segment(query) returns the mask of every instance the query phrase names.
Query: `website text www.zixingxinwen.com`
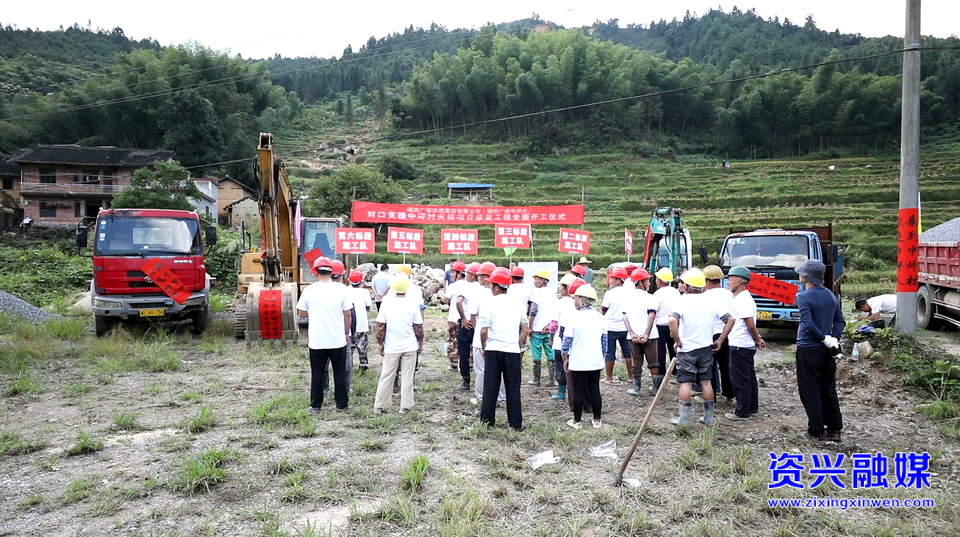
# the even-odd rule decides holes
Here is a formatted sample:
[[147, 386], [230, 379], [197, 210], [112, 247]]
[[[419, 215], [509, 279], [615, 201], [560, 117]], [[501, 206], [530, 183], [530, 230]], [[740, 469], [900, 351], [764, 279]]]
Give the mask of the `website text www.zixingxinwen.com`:
[[859, 496], [855, 499], [819, 498], [789, 499], [768, 499], [768, 507], [773, 508], [832, 508], [844, 510], [862, 508], [935, 508], [935, 500], [928, 498], [908, 499], [886, 498], [863, 498]]

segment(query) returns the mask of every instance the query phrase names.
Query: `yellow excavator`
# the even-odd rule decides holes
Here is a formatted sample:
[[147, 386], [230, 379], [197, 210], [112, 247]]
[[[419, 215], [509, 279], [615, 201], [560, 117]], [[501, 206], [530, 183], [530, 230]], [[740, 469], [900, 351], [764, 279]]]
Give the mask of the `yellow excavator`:
[[282, 162], [274, 154], [272, 133], [260, 133], [257, 157], [253, 169], [260, 191], [258, 203], [261, 220], [262, 240], [262, 251], [243, 253], [234, 312], [235, 318], [235, 334], [238, 339], [245, 339], [247, 343], [275, 340], [296, 342], [299, 334], [296, 311], [302, 275], [299, 265], [299, 250], [295, 236], [296, 226], [296, 204]]

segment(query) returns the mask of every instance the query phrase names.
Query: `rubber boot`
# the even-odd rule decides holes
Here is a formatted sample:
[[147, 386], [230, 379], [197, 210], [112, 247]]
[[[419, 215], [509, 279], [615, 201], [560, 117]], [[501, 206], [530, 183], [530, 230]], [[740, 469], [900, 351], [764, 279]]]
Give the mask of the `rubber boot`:
[[663, 381], [664, 377], [663, 375], [652, 375], [652, 385], [650, 388], [650, 393], [655, 396], [659, 389]]
[[703, 405], [704, 413], [700, 420], [705, 425], [709, 427], [713, 427], [715, 423], [714, 417], [715, 407], [715, 400], [704, 400]]
[[533, 371], [534, 379], [526, 384], [538, 387], [541, 385], [541, 361], [537, 360], [533, 360]]
[[462, 377], [462, 383], [459, 387], [459, 390], [464, 391], [469, 391], [470, 389], [470, 378], [469, 376], [466, 376]]
[[547, 362], [548, 366], [547, 371], [548, 371], [547, 380], [547, 386], [552, 387], [556, 385], [555, 370], [555, 360], [549, 360], [548, 358]]
[[566, 400], [566, 385], [558, 385], [558, 393], [552, 395], [550, 399], [562, 400]]
[[692, 407], [692, 403], [688, 401], [681, 401], [679, 403], [679, 417], [671, 419], [670, 422], [675, 425], [682, 426], [689, 426]]
[[627, 395], [636, 396], [641, 396], [642, 394], [641, 378], [637, 375], [635, 375], [633, 381], [633, 387], [629, 388], [626, 392]]

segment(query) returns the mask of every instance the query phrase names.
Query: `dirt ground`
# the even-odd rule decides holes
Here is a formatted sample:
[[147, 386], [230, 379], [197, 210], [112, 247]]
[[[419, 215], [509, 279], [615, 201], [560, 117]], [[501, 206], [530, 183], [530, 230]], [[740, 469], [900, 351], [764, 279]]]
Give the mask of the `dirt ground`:
[[[676, 414], [677, 386], [671, 384], [624, 476], [639, 481], [639, 488], [612, 486], [616, 471], [653, 397], [628, 397], [627, 384], [602, 386], [604, 428], [574, 432], [564, 425], [570, 415], [565, 404], [549, 399], [555, 388], [522, 386], [525, 432], [508, 430], [504, 408], [498, 409], [498, 428], [481, 432], [469, 394], [458, 390], [459, 374], [447, 370], [443, 350], [446, 320], [433, 312], [426, 323], [428, 340], [417, 377], [416, 412], [373, 417], [372, 404], [381, 359], [371, 351], [372, 373], [355, 377], [351, 412], [335, 413], [329, 401], [309, 434], [260, 425], [251, 417], [256, 406], [283, 397], [306, 397], [309, 373], [304, 340], [296, 348], [249, 347], [226, 336], [194, 339], [185, 329], [171, 346], [185, 364], [181, 371], [98, 376], [70, 360], [52, 360], [38, 372], [43, 391], [39, 395], [6, 397], [1, 402], [2, 432], [41, 442], [45, 447], [31, 453], [0, 455], [0, 535], [678, 535], [833, 535], [958, 534], [957, 495], [960, 484], [960, 453], [956, 440], [947, 438], [914, 408], [918, 396], [903, 388], [899, 374], [886, 369], [883, 358], [839, 363], [838, 380], [844, 423], [843, 444], [811, 444], [795, 438], [807, 422], [798, 398], [789, 333], [769, 333], [771, 348], [757, 354], [761, 415], [745, 423], [720, 419], [714, 432], [698, 424], [680, 432], [667, 421]], [[893, 509], [831, 510], [775, 510], [762, 505], [766, 498], [795, 495], [768, 492], [770, 452], [883, 453], [891, 459], [896, 451], [933, 452], [931, 490], [897, 492], [897, 497], [937, 496], [938, 506], [932, 513]], [[225, 479], [207, 490], [184, 493], [171, 486], [190, 457], [214, 447], [228, 451]], [[418, 492], [402, 492], [402, 473], [416, 455], [426, 455], [431, 466]], [[73, 457], [65, 453], [82, 432], [105, 442], [101, 450]], [[190, 433], [183, 427], [205, 407], [213, 410], [217, 424], [202, 432]], [[552, 448], [560, 461], [534, 471], [524, 460]], [[613, 439], [617, 444], [617, 459], [591, 457], [588, 449]], [[135, 430], [117, 430], [117, 413], [136, 414]], [[937, 343], [957, 351], [957, 333], [937, 333]], [[295, 463], [305, 471], [298, 484], [281, 468]], [[825, 490], [815, 494], [856, 497], [857, 491]], [[733, 410], [730, 403], [717, 403], [717, 416]]]

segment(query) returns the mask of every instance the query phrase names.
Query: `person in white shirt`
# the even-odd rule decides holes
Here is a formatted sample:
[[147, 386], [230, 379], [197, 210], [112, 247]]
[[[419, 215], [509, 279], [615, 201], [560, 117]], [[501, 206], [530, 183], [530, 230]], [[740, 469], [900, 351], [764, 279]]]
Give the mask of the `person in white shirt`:
[[[658, 368], [661, 374], [665, 374], [668, 356], [672, 360], [676, 355], [673, 338], [670, 333], [669, 321], [674, 303], [681, 297], [679, 291], [671, 285], [674, 279], [672, 271], [666, 266], [657, 271], [655, 275], [657, 287], [653, 295], [657, 311], [655, 322], [658, 333]], [[656, 392], [651, 388], [651, 396]]]
[[358, 355], [360, 372], [365, 373], [369, 367], [367, 349], [368, 349], [369, 313], [372, 303], [369, 291], [361, 285], [363, 281], [363, 275], [361, 271], [355, 269], [350, 272], [348, 279], [350, 285], [351, 297], [354, 307], [353, 311], [352, 344], [350, 361], [352, 362], [353, 349], [356, 349]]
[[447, 349], [448, 367], [452, 372], [458, 369], [459, 358], [457, 338], [459, 327], [460, 315], [456, 304], [463, 287], [467, 285], [465, 275], [466, 265], [458, 260], [454, 260], [451, 265], [450, 274], [452, 281], [445, 285], [444, 293], [441, 299], [442, 303], [449, 305], [447, 316], [448, 326]]
[[554, 367], [554, 355], [550, 346], [551, 335], [549, 331], [551, 312], [557, 299], [555, 293], [546, 287], [550, 279], [549, 271], [541, 269], [533, 275], [533, 279], [535, 288], [531, 294], [528, 324], [531, 332], [530, 340], [533, 365], [533, 379], [527, 383], [538, 388], [541, 384], [542, 358], [546, 357], [548, 364], [548, 386], [554, 386], [553, 377], [549, 373]]
[[389, 268], [388, 264], [381, 264], [380, 270], [372, 279], [371, 283], [374, 294], [374, 300], [378, 311], [384, 296], [389, 290], [390, 276], [388, 272]]
[[641, 267], [635, 269], [630, 276], [631, 281], [635, 283], [635, 289], [629, 300], [624, 306], [623, 318], [630, 340], [633, 362], [633, 385], [626, 393], [633, 396], [642, 396], [642, 373], [644, 360], [652, 376], [654, 389], [658, 389], [662, 376], [658, 366], [657, 345], [659, 334], [655, 327], [655, 321], [657, 310], [653, 296], [645, 290], [645, 283], [649, 281], [650, 274], [645, 269]]
[[[715, 395], [721, 400], [725, 399], [732, 402], [735, 395], [729, 369], [729, 356], [730, 352], [729, 345], [725, 342], [719, 349], [713, 353], [714, 361], [714, 372], [712, 382]], [[707, 283], [705, 293], [711, 295], [718, 305], [720, 311], [726, 312], [730, 310], [733, 299], [733, 293], [722, 286], [723, 272], [718, 265], [708, 265], [702, 269]], [[724, 322], [719, 319], [714, 323], [713, 332], [713, 340], [717, 340], [724, 327]], [[697, 385], [693, 385], [694, 395], [698, 395]]]
[[562, 353], [565, 369], [571, 372], [573, 400], [573, 418], [567, 422], [568, 427], [581, 429], [584, 396], [590, 394], [593, 417], [592, 427], [599, 429], [602, 425], [602, 399], [599, 387], [600, 378], [608, 343], [605, 321], [602, 315], [592, 307], [597, 299], [596, 290], [586, 283], [578, 287], [574, 293], [575, 306], [578, 310], [572, 314], [564, 331]]
[[755, 371], [754, 358], [757, 350], [766, 350], [766, 344], [756, 328], [757, 307], [754, 300], [747, 288], [752, 274], [746, 267], [736, 266], [731, 268], [728, 274], [728, 288], [733, 292], [734, 296], [730, 311], [723, 314], [724, 328], [714, 346], [717, 350], [725, 341], [729, 341], [730, 355], [730, 374], [736, 398], [735, 412], [723, 414], [725, 418], [734, 421], [746, 420], [758, 413], [758, 382]]
[[465, 281], [467, 285], [461, 287], [458, 291], [459, 295], [456, 300], [456, 308], [460, 318], [457, 337], [459, 366], [462, 382], [458, 389], [469, 392], [470, 388], [471, 369], [473, 363], [472, 350], [472, 343], [475, 333], [475, 326], [472, 318], [468, 312], [472, 296], [479, 291], [480, 287], [476, 277], [480, 266], [480, 262], [472, 262], [465, 268]]
[[311, 369], [311, 401], [309, 411], [315, 413], [320, 411], [324, 399], [323, 387], [326, 379], [328, 361], [332, 363], [335, 389], [334, 394], [337, 411], [346, 411], [349, 407], [349, 383], [346, 347], [351, 328], [353, 303], [349, 296], [349, 290], [341, 284], [332, 281], [332, 263], [329, 258], [321, 257], [314, 262], [313, 268], [318, 280], [306, 288], [301, 295], [297, 304], [298, 316], [308, 319], [308, 341]]
[[390, 282], [395, 295], [385, 298], [377, 315], [377, 339], [383, 359], [383, 366], [378, 385], [374, 405], [374, 413], [383, 413], [389, 404], [393, 392], [392, 387], [399, 369], [400, 377], [400, 413], [408, 413], [415, 406], [413, 384], [417, 353], [422, 351], [424, 338], [423, 329], [423, 320], [418, 301], [406, 295], [410, 287], [409, 277], [403, 272], [394, 275]]
[[893, 294], [886, 294], [877, 296], [867, 299], [858, 299], [855, 303], [855, 310], [862, 312], [855, 320], [861, 320], [876, 321], [880, 318], [881, 314], [893, 314], [889, 325], [894, 326], [896, 322], [897, 302], [897, 295]]
[[481, 336], [481, 352], [484, 356], [484, 388], [480, 416], [481, 421], [490, 427], [494, 426], [498, 391], [498, 386], [503, 385], [505, 390], [506, 407], [509, 425], [516, 430], [523, 430], [520, 387], [522, 371], [521, 362], [521, 350], [527, 339], [527, 321], [525, 304], [521, 304], [507, 294], [511, 281], [510, 273], [504, 268], [496, 268], [490, 277], [492, 295], [489, 301], [489, 307], [484, 309], [480, 318]]
[[[514, 266], [510, 270], [511, 284], [507, 290], [507, 295], [509, 296], [522, 306], [526, 317], [528, 316], [531, 306], [531, 300], [534, 289], [524, 283], [525, 272], [521, 267]], [[523, 355], [524, 349], [521, 347], [521, 363], [523, 360]]]
[[707, 426], [714, 426], [715, 399], [711, 381], [713, 374], [713, 361], [712, 354], [714, 321], [719, 317], [716, 304], [712, 297], [704, 292], [706, 285], [706, 280], [701, 269], [691, 268], [681, 275], [681, 281], [685, 283], [687, 292], [678, 300], [671, 313], [670, 330], [677, 353], [677, 379], [680, 384], [679, 395], [679, 417], [670, 420], [675, 425], [686, 426], [690, 424], [692, 389], [692, 383], [699, 383], [701, 388], [704, 414], [700, 420]]
[[550, 326], [551, 338], [551, 348], [554, 354], [555, 370], [549, 373], [555, 375], [558, 387], [558, 393], [551, 395], [551, 399], [565, 400], [567, 396], [567, 376], [563, 366], [562, 355], [562, 339], [564, 318], [570, 314], [576, 311], [573, 298], [570, 294], [569, 286], [579, 278], [572, 274], [566, 274], [560, 280], [558, 285], [560, 297], [554, 305]]
[[[477, 271], [480, 289], [470, 294], [469, 314], [471, 318], [471, 324], [476, 327], [472, 344], [473, 366], [476, 372], [475, 387], [475, 398], [471, 398], [470, 403], [477, 405], [482, 405], [484, 394], [485, 372], [485, 359], [482, 351], [481, 332], [479, 322], [490, 306], [490, 301], [492, 297], [491, 285], [489, 278], [497, 267], [493, 263], [488, 261], [481, 264]], [[506, 397], [505, 387], [501, 382], [500, 386], [498, 400], [504, 401]]]
[[605, 318], [608, 338], [608, 345], [606, 349], [605, 362], [606, 377], [602, 382], [614, 384], [613, 372], [616, 360], [616, 349], [618, 342], [625, 363], [629, 382], [633, 383], [632, 362], [631, 351], [627, 331], [623, 321], [623, 306], [629, 295], [630, 290], [623, 285], [628, 278], [626, 271], [623, 267], [614, 267], [610, 272], [608, 279], [611, 287], [604, 293], [601, 310]]

